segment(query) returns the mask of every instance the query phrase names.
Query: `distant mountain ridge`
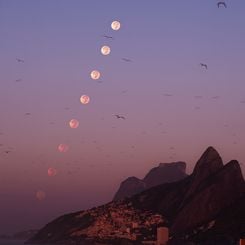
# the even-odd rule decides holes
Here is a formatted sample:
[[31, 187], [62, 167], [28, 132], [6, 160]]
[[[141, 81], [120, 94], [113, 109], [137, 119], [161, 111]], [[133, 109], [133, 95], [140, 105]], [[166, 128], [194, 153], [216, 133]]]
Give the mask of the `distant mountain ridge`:
[[140, 244], [144, 240], [156, 240], [156, 228], [159, 226], [167, 226], [170, 230], [170, 239], [168, 244], [172, 245], [185, 244], [212, 245], [218, 245], [235, 244], [240, 238], [245, 236], [245, 182], [243, 178], [239, 164], [235, 159], [224, 165], [221, 158], [218, 153], [213, 147], [209, 147], [203, 154], [197, 163], [192, 174], [181, 180], [171, 183], [167, 183], [155, 186], [131, 197], [116, 201], [88, 210], [62, 216], [48, 224], [35, 235], [29, 242], [45, 244], [47, 243], [70, 244], [85, 240], [93, 243], [94, 241], [103, 242], [107, 244]]
[[130, 177], [125, 180], [121, 183], [119, 188], [115, 195], [114, 196], [113, 201], [119, 200], [128, 197], [130, 197], [143, 191], [155, 186], [165, 183], [169, 183], [177, 181], [187, 177], [186, 170], [186, 163], [184, 162], [174, 162], [172, 163], [160, 163], [159, 166], [151, 169], [142, 180], [136, 177]]

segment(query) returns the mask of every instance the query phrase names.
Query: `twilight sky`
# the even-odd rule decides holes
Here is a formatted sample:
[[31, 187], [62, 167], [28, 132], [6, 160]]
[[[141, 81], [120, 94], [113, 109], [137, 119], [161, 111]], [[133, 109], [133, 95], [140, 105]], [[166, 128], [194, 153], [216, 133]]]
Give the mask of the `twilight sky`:
[[[0, 84], [0, 218], [0, 233], [11, 232], [41, 227], [52, 219], [66, 212], [82, 210], [110, 201], [122, 180], [133, 175], [142, 178], [150, 168], [157, 166], [161, 162], [169, 162], [181, 160], [187, 162], [187, 170], [190, 174], [195, 163], [206, 148], [211, 145], [217, 149], [225, 162], [235, 159], [245, 163], [245, 71], [244, 67], [245, 61], [245, 0], [226, 0], [227, 8], [217, 8], [217, 0], [156, 0], [152, 1], [142, 0], [52, 0], [0, 0], [0, 65], [1, 69]], [[122, 29], [114, 32], [110, 27], [112, 20], [120, 20]], [[101, 77], [98, 81], [90, 79], [90, 72], [95, 69], [101, 71]], [[111, 47], [111, 55], [103, 56], [99, 50], [104, 44]], [[80, 97], [83, 93], [90, 97], [90, 101], [87, 105], [80, 104]], [[69, 145], [69, 150], [63, 154], [57, 150], [60, 143]], [[72, 119], [77, 119], [80, 123], [78, 128], [71, 129], [68, 122]], [[46, 192], [46, 198], [40, 201], [35, 197], [38, 190]], [[47, 171], [50, 166], [57, 170], [56, 176], [48, 176]], [[115, 118], [115, 113], [124, 116], [126, 120]], [[201, 67], [200, 63], [208, 64], [208, 69]], [[103, 37], [103, 35], [112, 36], [113, 40]], [[122, 58], [131, 59], [127, 63]], [[17, 62], [18, 58], [25, 62]]]

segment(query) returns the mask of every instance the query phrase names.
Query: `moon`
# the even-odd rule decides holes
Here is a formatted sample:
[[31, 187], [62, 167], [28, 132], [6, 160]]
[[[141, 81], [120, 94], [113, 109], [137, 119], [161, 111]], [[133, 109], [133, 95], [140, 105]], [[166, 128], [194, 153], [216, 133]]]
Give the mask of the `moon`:
[[70, 128], [74, 129], [78, 127], [79, 125], [79, 121], [75, 119], [71, 119], [69, 123]]
[[50, 167], [47, 172], [48, 172], [48, 176], [52, 177], [56, 175], [57, 174], [57, 170], [55, 168], [51, 167]]
[[113, 21], [111, 24], [111, 28], [116, 31], [120, 29], [121, 25], [119, 21]]
[[59, 152], [63, 153], [67, 152], [69, 148], [68, 145], [64, 144], [60, 144], [58, 147]]
[[40, 190], [36, 192], [36, 198], [40, 201], [44, 200], [46, 197], [46, 193], [44, 191]]
[[108, 46], [102, 46], [101, 49], [101, 53], [106, 56], [107, 55], [109, 55], [111, 51], [110, 47]]
[[83, 104], [88, 104], [90, 101], [90, 97], [87, 95], [82, 95], [80, 98], [80, 102]]
[[90, 75], [93, 80], [96, 80], [100, 78], [100, 72], [97, 70], [93, 70]]

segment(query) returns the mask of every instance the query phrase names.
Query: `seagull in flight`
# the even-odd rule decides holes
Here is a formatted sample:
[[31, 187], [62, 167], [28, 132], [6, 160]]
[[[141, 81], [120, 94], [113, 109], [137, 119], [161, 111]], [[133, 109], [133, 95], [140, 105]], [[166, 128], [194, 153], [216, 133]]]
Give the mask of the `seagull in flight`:
[[105, 38], [110, 39], [115, 39], [111, 36], [105, 35], [102, 36]]
[[127, 119], [123, 116], [117, 114], [115, 115], [117, 119], [125, 119], [123, 120]]
[[164, 93], [163, 96], [168, 97], [174, 96], [172, 94]]
[[127, 58], [122, 58], [123, 61], [127, 62], [131, 62], [133, 61]]
[[24, 60], [22, 59], [16, 58], [17, 62], [21, 62], [24, 63]]
[[196, 95], [197, 96], [193, 96], [195, 97], [193, 98], [200, 99], [204, 97], [200, 95]]
[[226, 8], [227, 8], [227, 6], [225, 2], [223, 1], [221, 1], [217, 3], [218, 8], [220, 8], [221, 4], [222, 5]]
[[219, 96], [213, 96], [212, 99], [219, 99], [221, 97]]
[[207, 64], [201, 63], [200, 62], [200, 66], [205, 68], [208, 69], [208, 68]]

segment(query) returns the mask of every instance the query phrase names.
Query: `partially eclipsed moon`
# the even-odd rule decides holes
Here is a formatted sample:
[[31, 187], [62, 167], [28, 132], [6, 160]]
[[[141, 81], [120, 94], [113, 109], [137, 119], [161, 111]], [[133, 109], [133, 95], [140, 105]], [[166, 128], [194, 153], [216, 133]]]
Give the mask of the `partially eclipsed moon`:
[[101, 53], [104, 55], [109, 55], [111, 51], [109, 46], [102, 46], [101, 49]]
[[111, 28], [116, 31], [120, 29], [121, 25], [119, 21], [113, 21], [111, 24]]
[[36, 198], [40, 201], [44, 200], [46, 197], [46, 193], [44, 191], [40, 190], [36, 192]]
[[72, 119], [71, 121], [70, 119], [69, 126], [74, 129], [78, 127], [79, 125], [79, 124], [78, 120], [74, 119]]
[[59, 152], [63, 153], [67, 152], [69, 148], [68, 145], [64, 144], [60, 144], [58, 147]]
[[93, 80], [96, 80], [100, 78], [100, 72], [96, 70], [93, 70], [90, 75]]
[[90, 97], [86, 95], [82, 95], [80, 98], [80, 102], [83, 104], [88, 104], [90, 100]]
[[55, 168], [51, 167], [50, 167], [47, 172], [48, 172], [48, 176], [52, 177], [56, 175], [57, 174], [57, 170]]

